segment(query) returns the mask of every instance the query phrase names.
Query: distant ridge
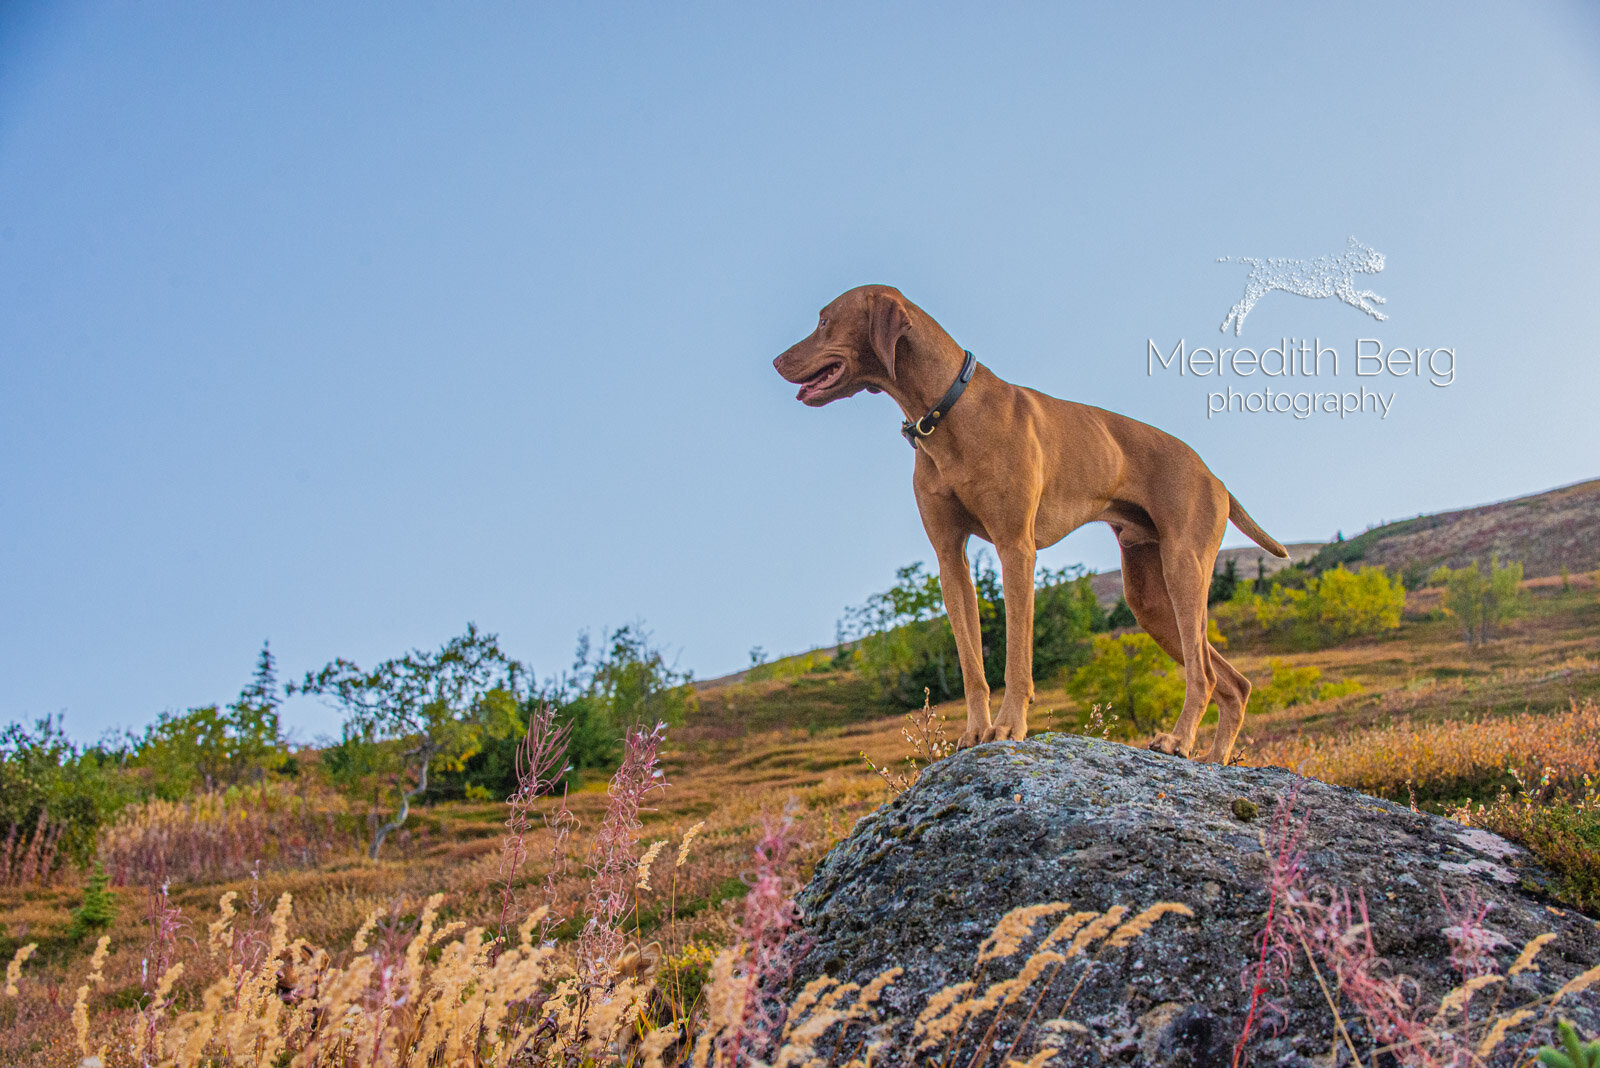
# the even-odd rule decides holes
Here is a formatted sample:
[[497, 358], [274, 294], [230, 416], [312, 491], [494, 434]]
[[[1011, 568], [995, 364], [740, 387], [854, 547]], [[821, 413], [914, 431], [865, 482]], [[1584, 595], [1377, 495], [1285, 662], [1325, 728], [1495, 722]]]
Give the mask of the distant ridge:
[[1497, 555], [1504, 561], [1522, 561], [1526, 578], [1556, 575], [1564, 568], [1574, 573], [1588, 572], [1600, 565], [1600, 478], [1534, 494], [1475, 507], [1413, 518], [1375, 527], [1354, 538], [1325, 545], [1312, 564], [1320, 569], [1341, 563], [1384, 565], [1394, 572], [1416, 565], [1430, 570], [1444, 563], [1456, 568]]

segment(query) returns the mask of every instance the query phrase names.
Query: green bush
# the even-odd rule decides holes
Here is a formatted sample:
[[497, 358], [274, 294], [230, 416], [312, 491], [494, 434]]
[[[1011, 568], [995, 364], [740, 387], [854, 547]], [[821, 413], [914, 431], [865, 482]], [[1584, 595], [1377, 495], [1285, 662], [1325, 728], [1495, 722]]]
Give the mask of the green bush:
[[1109, 612], [1107, 616], [1107, 629], [1114, 630], [1132, 628], [1138, 625], [1137, 620], [1124, 597], [1120, 597], [1116, 603]]
[[1248, 580], [1239, 582], [1230, 601], [1217, 607], [1216, 616], [1237, 625], [1252, 626], [1259, 632], [1301, 646], [1323, 645], [1398, 628], [1405, 603], [1405, 585], [1399, 576], [1391, 577], [1382, 566], [1368, 566], [1351, 572], [1341, 565], [1314, 576], [1299, 568], [1286, 568], [1264, 581]]
[[1208, 606], [1231, 600], [1238, 585], [1237, 562], [1236, 558], [1230, 558], [1222, 570], [1213, 569], [1208, 595]]
[[611, 725], [621, 730], [636, 725], [653, 726], [657, 721], [680, 727], [698, 706], [690, 674], [673, 667], [641, 622], [619, 627], [608, 636], [605, 650], [590, 660], [588, 634], [580, 635], [578, 652], [570, 685], [584, 696], [594, 701]]
[[1561, 1044], [1559, 1050], [1554, 1046], [1543, 1046], [1536, 1051], [1536, 1061], [1551, 1068], [1600, 1068], [1600, 1039], [1584, 1041], [1571, 1021], [1561, 1019], [1558, 1023], [1556, 1041]]
[[841, 636], [853, 638], [855, 665], [888, 700], [911, 705], [926, 687], [936, 700], [946, 700], [962, 693], [959, 662], [952, 632], [945, 619], [938, 576], [928, 573], [921, 562], [897, 568], [895, 585], [873, 596], [863, 605], [848, 610], [839, 627]]
[[1319, 668], [1312, 666], [1295, 667], [1274, 658], [1268, 663], [1272, 673], [1270, 682], [1253, 688], [1249, 703], [1251, 712], [1267, 712], [1314, 701], [1328, 699], [1360, 691], [1361, 685], [1353, 680], [1337, 682], [1323, 682]]
[[1558, 797], [1544, 801], [1503, 795], [1494, 803], [1472, 813], [1473, 822], [1522, 845], [1540, 859], [1559, 879], [1554, 891], [1559, 900], [1591, 915], [1600, 914], [1600, 799], [1591, 794], [1587, 797]]
[[1077, 669], [1068, 680], [1068, 691], [1087, 703], [1097, 705], [1118, 717], [1126, 733], [1149, 733], [1160, 729], [1174, 718], [1184, 703], [1185, 683], [1183, 671], [1145, 632], [1094, 636], [1092, 654], [1087, 663]]
[[32, 730], [15, 723], [0, 731], [0, 837], [14, 826], [20, 836], [35, 831], [44, 816], [55, 835], [56, 861], [86, 866], [92, 857], [99, 828], [133, 797], [133, 791], [119, 771], [126, 755], [123, 751], [105, 746], [79, 747], [66, 736], [59, 717], [39, 719]]
[[1398, 628], [1405, 603], [1405, 589], [1401, 576], [1390, 577], [1382, 566], [1364, 567], [1352, 572], [1341, 566], [1325, 572], [1307, 584], [1306, 614], [1324, 635], [1336, 641], [1360, 635], [1368, 635]]
[[[944, 612], [939, 577], [918, 563], [897, 569], [895, 586], [848, 610], [840, 625], [841, 648], [853, 642], [855, 664], [889, 702], [920, 705], [925, 688], [936, 701], [957, 697], [964, 691], [954, 635]], [[1057, 570], [1041, 569], [1035, 582], [1033, 670], [1036, 678], [1052, 676], [1087, 660], [1089, 635], [1107, 628], [1107, 617], [1094, 594], [1087, 574], [1080, 566]], [[973, 578], [978, 600], [982, 654], [986, 679], [993, 688], [1004, 684], [1006, 649], [1006, 616], [1001, 575], [983, 553], [975, 565]]]
[[1526, 608], [1527, 596], [1521, 589], [1523, 565], [1519, 562], [1501, 566], [1496, 556], [1491, 556], [1486, 570], [1475, 563], [1457, 569], [1441, 566], [1430, 577], [1431, 585], [1444, 587], [1443, 601], [1445, 613], [1458, 620], [1469, 648], [1491, 639], [1503, 621], [1521, 614]]

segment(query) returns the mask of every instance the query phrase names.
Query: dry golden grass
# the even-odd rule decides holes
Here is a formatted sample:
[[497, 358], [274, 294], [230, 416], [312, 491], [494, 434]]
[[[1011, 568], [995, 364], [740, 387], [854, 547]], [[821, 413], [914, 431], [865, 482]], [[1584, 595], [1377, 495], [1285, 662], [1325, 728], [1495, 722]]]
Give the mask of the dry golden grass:
[[1483, 716], [1432, 722], [1402, 721], [1386, 727], [1376, 727], [1344, 736], [1292, 738], [1262, 746], [1251, 753], [1251, 763], [1294, 769], [1308, 776], [1382, 796], [1398, 797], [1421, 784], [1434, 797], [1458, 797], [1471, 791], [1494, 793], [1508, 776], [1526, 783], [1577, 789], [1600, 777], [1600, 705], [1591, 699], [1560, 712]]

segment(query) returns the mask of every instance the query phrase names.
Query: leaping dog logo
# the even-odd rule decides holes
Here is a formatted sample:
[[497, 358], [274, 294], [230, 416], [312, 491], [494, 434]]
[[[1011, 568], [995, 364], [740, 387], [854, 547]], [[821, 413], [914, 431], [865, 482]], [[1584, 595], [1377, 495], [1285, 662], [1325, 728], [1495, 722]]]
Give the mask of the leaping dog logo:
[[1335, 297], [1383, 322], [1387, 316], [1368, 303], [1384, 304], [1386, 299], [1369, 290], [1357, 290], [1355, 277], [1357, 273], [1374, 274], [1382, 271], [1385, 265], [1385, 256], [1351, 236], [1344, 252], [1336, 256], [1324, 256], [1310, 261], [1283, 258], [1263, 259], [1224, 257], [1217, 262], [1242, 262], [1251, 266], [1244, 294], [1231, 309], [1219, 329], [1225, 333], [1232, 326], [1236, 335], [1240, 334], [1245, 317], [1256, 303], [1270, 291], [1279, 290], [1315, 299]]

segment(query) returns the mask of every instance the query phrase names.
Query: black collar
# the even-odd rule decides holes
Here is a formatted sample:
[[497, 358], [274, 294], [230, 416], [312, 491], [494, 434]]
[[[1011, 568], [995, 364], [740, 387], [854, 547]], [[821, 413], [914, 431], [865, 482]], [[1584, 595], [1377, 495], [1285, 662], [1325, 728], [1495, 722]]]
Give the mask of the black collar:
[[976, 360], [971, 352], [964, 350], [965, 359], [957, 378], [945, 393], [925, 415], [914, 422], [908, 420], [902, 423], [901, 432], [911, 446], [916, 447], [918, 440], [932, 434], [939, 424], [963, 393], [972, 377], [976, 366]]

